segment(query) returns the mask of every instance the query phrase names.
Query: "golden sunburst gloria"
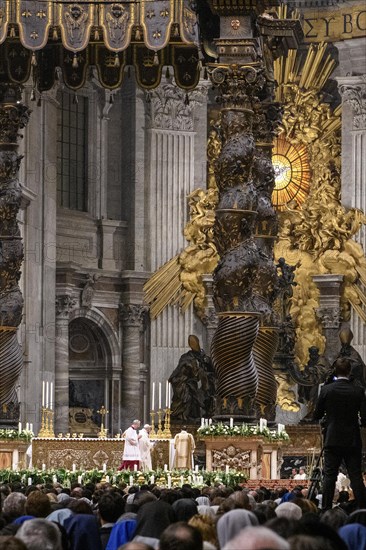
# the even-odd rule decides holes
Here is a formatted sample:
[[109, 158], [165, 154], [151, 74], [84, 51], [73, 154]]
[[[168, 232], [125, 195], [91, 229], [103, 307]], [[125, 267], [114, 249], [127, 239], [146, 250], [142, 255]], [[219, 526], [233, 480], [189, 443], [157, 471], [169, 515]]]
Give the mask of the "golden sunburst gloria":
[[283, 137], [277, 137], [274, 143], [272, 158], [272, 162], [275, 174], [275, 187], [272, 194], [272, 203], [277, 210], [284, 210], [289, 202], [295, 200], [300, 207], [304, 202], [309, 192], [311, 172], [307, 148], [304, 144], [298, 144], [294, 145], [289, 142]]

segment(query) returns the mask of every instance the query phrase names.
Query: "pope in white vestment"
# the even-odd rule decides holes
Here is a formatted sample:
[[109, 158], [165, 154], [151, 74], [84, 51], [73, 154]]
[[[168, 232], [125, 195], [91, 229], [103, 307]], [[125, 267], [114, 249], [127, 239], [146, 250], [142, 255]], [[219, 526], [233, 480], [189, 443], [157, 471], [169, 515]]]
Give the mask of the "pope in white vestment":
[[139, 440], [140, 456], [140, 466], [141, 470], [146, 471], [151, 471], [152, 469], [151, 451], [153, 444], [150, 439], [149, 436], [151, 430], [151, 426], [149, 424], [145, 424], [142, 430], [140, 430], [139, 435], [141, 436]]

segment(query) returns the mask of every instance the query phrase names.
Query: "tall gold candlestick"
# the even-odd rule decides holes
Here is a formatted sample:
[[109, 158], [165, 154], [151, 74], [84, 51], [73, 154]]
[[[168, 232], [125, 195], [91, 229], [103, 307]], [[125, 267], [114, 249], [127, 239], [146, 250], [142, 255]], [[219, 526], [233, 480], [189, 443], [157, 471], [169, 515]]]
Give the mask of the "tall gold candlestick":
[[164, 437], [171, 439], [170, 422], [170, 408], [166, 408], [165, 410], [164, 429], [163, 433]]
[[157, 411], [158, 419], [158, 427], [157, 436], [158, 438], [162, 438], [163, 434], [162, 427], [162, 413], [163, 413], [162, 409], [160, 409]]
[[155, 436], [156, 435], [155, 428], [155, 411], [151, 411], [150, 413], [151, 421], [151, 430], [150, 434], [151, 436]]

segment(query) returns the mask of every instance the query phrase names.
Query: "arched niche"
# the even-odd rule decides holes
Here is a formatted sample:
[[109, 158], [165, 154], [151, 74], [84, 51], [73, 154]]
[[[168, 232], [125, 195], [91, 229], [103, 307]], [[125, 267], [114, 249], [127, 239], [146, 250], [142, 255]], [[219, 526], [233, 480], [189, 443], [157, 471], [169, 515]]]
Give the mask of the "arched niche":
[[106, 318], [96, 311], [83, 308], [73, 312], [69, 325], [69, 416], [70, 432], [92, 436], [96, 436], [99, 432], [102, 419], [98, 412], [103, 405], [109, 411], [104, 421], [110, 435], [116, 433], [119, 428], [119, 419], [121, 387], [120, 386], [121, 378], [117, 360], [119, 354], [118, 343], [114, 330]]

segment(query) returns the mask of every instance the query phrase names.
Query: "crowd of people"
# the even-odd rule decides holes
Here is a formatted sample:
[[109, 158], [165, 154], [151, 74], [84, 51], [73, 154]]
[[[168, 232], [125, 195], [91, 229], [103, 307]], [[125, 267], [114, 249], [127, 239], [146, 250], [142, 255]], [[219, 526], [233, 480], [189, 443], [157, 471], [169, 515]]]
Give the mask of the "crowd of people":
[[259, 485], [254, 491], [239, 486], [232, 488], [221, 485], [199, 488], [188, 485], [172, 489], [150, 485], [129, 487], [123, 484], [117, 487], [103, 481], [97, 484], [88, 483], [83, 486], [77, 483], [66, 489], [58, 483], [24, 487], [20, 482], [0, 485], [1, 508], [0, 523], [0, 550], [257, 550], [366, 550], [366, 510], [358, 508], [351, 492], [336, 491], [332, 508], [324, 512], [318, 508], [318, 500], [307, 500], [307, 489], [298, 484], [291, 491], [284, 488], [272, 491]]

